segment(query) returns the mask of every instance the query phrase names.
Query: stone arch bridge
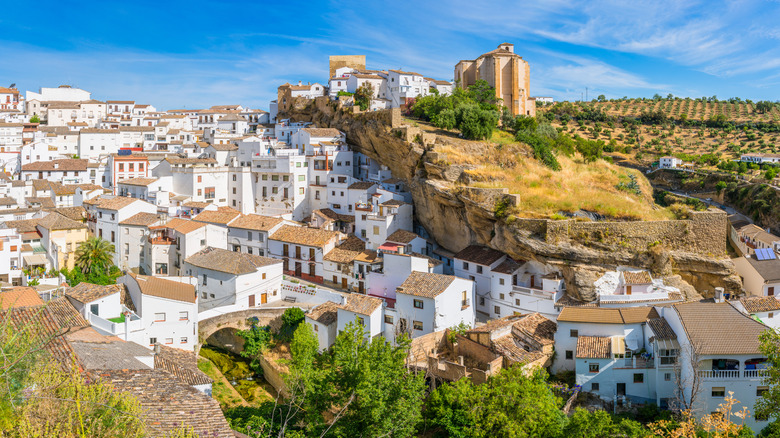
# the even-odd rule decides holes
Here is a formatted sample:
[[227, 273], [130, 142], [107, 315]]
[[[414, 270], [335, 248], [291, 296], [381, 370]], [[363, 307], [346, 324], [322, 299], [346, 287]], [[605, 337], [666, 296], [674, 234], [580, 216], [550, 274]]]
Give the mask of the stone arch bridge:
[[[226, 313], [198, 321], [198, 343], [196, 349], [196, 355], [199, 351], [201, 346], [212, 336], [226, 330], [230, 332], [228, 337], [236, 337], [232, 334], [237, 330], [245, 330], [250, 327], [249, 318], [258, 318], [256, 325], [261, 326], [269, 325], [273, 330], [281, 328], [281, 317], [285, 310], [291, 307], [298, 307], [305, 311], [309, 310], [313, 306], [303, 303], [294, 306], [276, 307], [262, 307]], [[227, 344], [223, 346], [229, 350], [233, 350], [232, 346]], [[243, 344], [241, 344], [235, 353], [239, 352]]]

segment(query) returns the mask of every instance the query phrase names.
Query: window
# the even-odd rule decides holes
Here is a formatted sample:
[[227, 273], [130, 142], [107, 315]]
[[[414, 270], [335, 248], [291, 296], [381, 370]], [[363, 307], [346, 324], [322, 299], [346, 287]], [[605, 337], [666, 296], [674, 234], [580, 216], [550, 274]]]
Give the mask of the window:
[[268, 178], [267, 179], [268, 175], [264, 174], [262, 176], [262, 180], [266, 181]]
[[186, 337], [181, 337], [181, 344], [186, 344], [188, 342], [188, 338]]
[[173, 344], [173, 338], [165, 338], [165, 344], [169, 344], [167, 345]]
[[422, 331], [423, 329], [423, 323], [420, 321], [413, 321], [413, 326], [414, 330], [417, 330]]
[[711, 391], [711, 395], [712, 397], [721, 398], [725, 397], [725, 387], [713, 387]]
[[565, 353], [565, 359], [568, 360], [572, 360], [573, 358], [573, 351], [571, 350], [566, 350]]
[[207, 278], [206, 274], [202, 274], [202, 283], [204, 286], [207, 285]]
[[590, 364], [589, 365], [589, 372], [592, 373], [598, 373], [600, 365], [597, 363], [592, 363]]
[[314, 331], [317, 332], [318, 332], [318, 324], [313, 324]]
[[570, 330], [570, 337], [578, 337], [578, 330], [574, 329]]
[[591, 391], [599, 391], [599, 383], [592, 383], [591, 386]]
[[162, 313], [155, 313], [154, 316], [155, 319], [153, 320], [156, 322], [165, 322], [166, 320], [166, 315], [163, 311]]
[[764, 395], [768, 390], [769, 389], [768, 386], [758, 386], [756, 389], [756, 396], [761, 397], [765, 396]]
[[378, 235], [379, 233], [379, 226], [373, 226], [373, 233], [374, 235]]
[[202, 182], [202, 177], [203, 176], [199, 175], [197, 177], [197, 182], [200, 183]]
[[95, 315], [99, 315], [99, 304], [94, 304], [90, 305], [90, 312]]
[[119, 163], [119, 170], [120, 172], [124, 171], [124, 163]]
[[150, 337], [149, 340], [149, 344], [152, 345], [156, 344], [157, 342], [157, 338], [155, 337]]
[[494, 312], [496, 315], [500, 315], [500, 307], [498, 306], [494, 306]]
[[504, 279], [502, 278], [499, 279], [499, 284], [502, 285], [506, 284], [504, 283]]
[[485, 299], [484, 297], [480, 297], [479, 300], [479, 304], [480, 306], [484, 306], [485, 304]]
[[483, 267], [479, 265], [477, 265], [476, 268], [477, 273], [480, 274], [482, 273]]
[[365, 325], [365, 322], [363, 317], [357, 316], [356, 318], [358, 323], [361, 325]]
[[424, 301], [415, 299], [413, 302], [414, 308], [421, 309], [423, 309], [423, 302]]
[[504, 293], [500, 293], [499, 296], [500, 299], [503, 300], [505, 299], [505, 295]]
[[305, 175], [299, 175], [298, 177], [298, 181], [305, 181]]
[[215, 188], [213, 187], [208, 187], [206, 188], [205, 189], [205, 199], [214, 199], [215, 197]]
[[659, 349], [660, 365], [672, 365], [676, 363], [676, 358], [678, 354], [678, 350], [674, 349]]
[[393, 316], [391, 315], [385, 315], [384, 318], [384, 322], [387, 324], [393, 324]]
[[188, 320], [188, 311], [180, 311], [179, 314], [179, 319], [180, 321], [184, 320]]
[[232, 176], [232, 180], [235, 181], [237, 180], [237, 178], [235, 174]]
[[462, 267], [464, 270], [468, 270], [469, 269], [469, 265], [468, 262], [462, 262]]
[[644, 381], [644, 374], [642, 373], [634, 373], [633, 376], [633, 382], [636, 383], [643, 383]]
[[664, 380], [667, 381], [671, 381], [671, 379], [672, 373], [664, 373]]

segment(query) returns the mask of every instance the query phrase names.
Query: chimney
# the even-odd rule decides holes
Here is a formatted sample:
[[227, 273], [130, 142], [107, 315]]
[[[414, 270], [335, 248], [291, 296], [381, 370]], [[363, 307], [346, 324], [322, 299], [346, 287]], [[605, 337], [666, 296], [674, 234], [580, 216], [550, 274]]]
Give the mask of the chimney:
[[464, 358], [461, 354], [459, 357], [458, 355], [458, 364], [462, 366], [464, 366]]
[[716, 303], [720, 303], [724, 302], [724, 288], [722, 287], [716, 287], [715, 290], [715, 298], [714, 298]]
[[160, 352], [160, 343], [158, 342], [157, 341], [154, 345], [153, 350], [155, 354], [159, 354]]
[[399, 246], [398, 249], [398, 254], [402, 255], [405, 254], [405, 247], [403, 246]]

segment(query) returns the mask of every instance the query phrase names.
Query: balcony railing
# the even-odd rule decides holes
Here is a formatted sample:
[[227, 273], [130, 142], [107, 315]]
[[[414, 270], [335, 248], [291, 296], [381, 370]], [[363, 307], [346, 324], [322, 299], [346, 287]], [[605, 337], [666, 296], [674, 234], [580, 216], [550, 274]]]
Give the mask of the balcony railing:
[[698, 370], [698, 376], [704, 379], [718, 380], [759, 378], [763, 377], [767, 374], [767, 370], [753, 369], [751, 370]]
[[551, 299], [553, 298], [554, 292], [544, 291], [544, 290], [527, 287], [519, 286], [514, 285], [512, 293], [518, 293], [546, 298]]

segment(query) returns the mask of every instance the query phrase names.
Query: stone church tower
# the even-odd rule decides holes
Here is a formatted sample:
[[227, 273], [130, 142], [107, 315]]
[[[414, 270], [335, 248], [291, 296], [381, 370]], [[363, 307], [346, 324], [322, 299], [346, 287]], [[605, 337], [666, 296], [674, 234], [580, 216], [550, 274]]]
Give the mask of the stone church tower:
[[483, 54], [475, 60], [461, 60], [455, 65], [454, 78], [459, 87], [464, 88], [474, 84], [479, 78], [488, 82], [496, 91], [496, 97], [502, 100], [502, 104], [511, 110], [513, 114], [535, 116], [535, 101], [530, 96], [530, 74], [528, 62], [514, 52], [514, 45], [509, 43], [502, 43], [493, 51]]

